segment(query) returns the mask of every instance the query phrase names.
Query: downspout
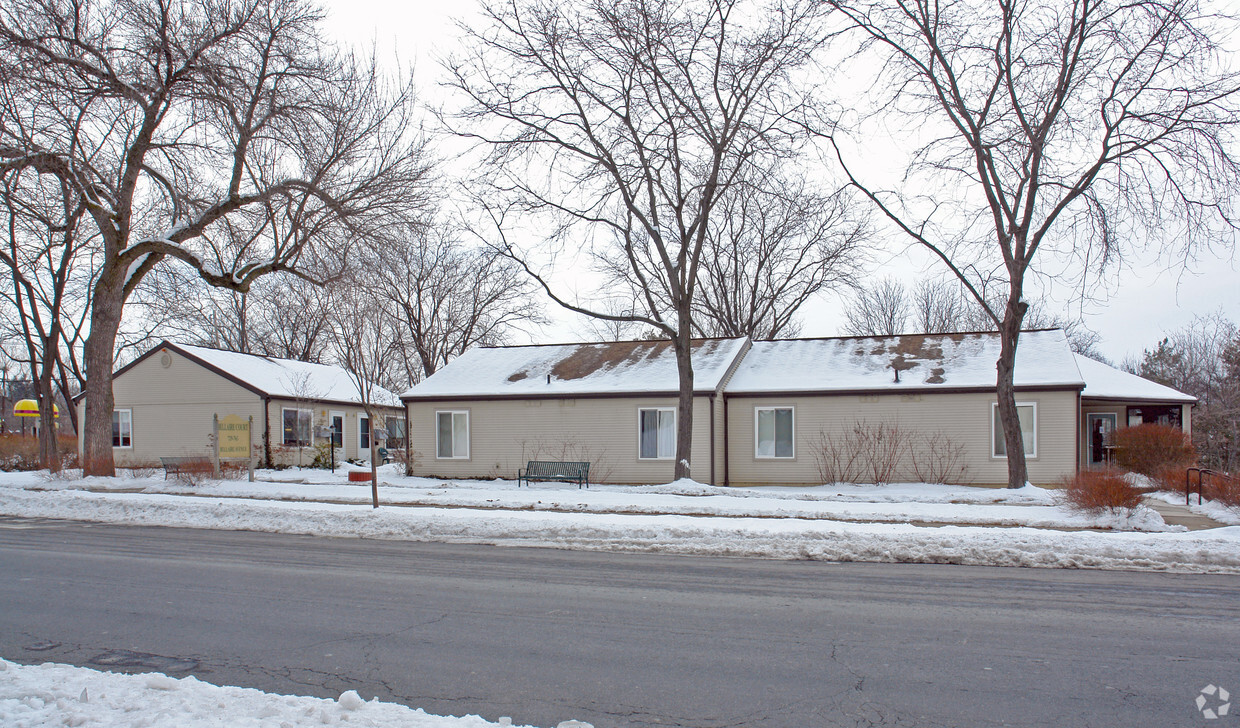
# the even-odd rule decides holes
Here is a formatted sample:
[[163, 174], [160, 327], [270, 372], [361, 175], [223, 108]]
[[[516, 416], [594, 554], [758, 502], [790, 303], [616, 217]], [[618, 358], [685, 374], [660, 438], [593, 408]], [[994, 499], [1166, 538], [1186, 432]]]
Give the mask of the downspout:
[[412, 427], [411, 404], [411, 400], [405, 400], [403, 403], [405, 418], [405, 469], [407, 476], [413, 476], [412, 436]]
[[715, 412], [715, 394], [713, 391], [709, 396], [709, 410], [710, 414], [709, 418], [710, 428], [709, 448], [710, 456], [710, 483], [713, 487], [716, 483], [715, 476], [716, 467], [715, 459], [715, 423], [716, 419]]
[[263, 395], [263, 438], [264, 458], [268, 469], [272, 468], [269, 417], [271, 396]]
[[1085, 426], [1086, 419], [1083, 416], [1081, 390], [1077, 390], [1076, 401], [1077, 404], [1075, 420], [1076, 440], [1075, 473], [1082, 473], [1082, 466], [1083, 462], [1086, 458], [1083, 451], [1082, 430]]
[[729, 431], [728, 402], [725, 391], [722, 396], [723, 414], [723, 448], [724, 470], [724, 487], [730, 487], [729, 462]]

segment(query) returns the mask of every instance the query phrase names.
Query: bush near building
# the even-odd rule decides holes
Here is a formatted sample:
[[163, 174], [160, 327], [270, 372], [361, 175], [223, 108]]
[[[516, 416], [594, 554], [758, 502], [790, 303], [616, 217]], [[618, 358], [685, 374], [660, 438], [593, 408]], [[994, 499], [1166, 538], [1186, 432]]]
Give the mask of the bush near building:
[[1083, 471], [1063, 482], [1063, 496], [1068, 506], [1076, 510], [1092, 513], [1104, 511], [1130, 511], [1140, 505], [1142, 498], [1141, 491], [1130, 482], [1121, 471], [1113, 469], [1095, 471]]
[[1127, 470], [1158, 480], [1168, 469], [1185, 469], [1196, 461], [1196, 452], [1188, 436], [1177, 427], [1155, 424], [1143, 424], [1138, 426], [1119, 429], [1112, 434], [1117, 447], [1115, 459], [1117, 464]]

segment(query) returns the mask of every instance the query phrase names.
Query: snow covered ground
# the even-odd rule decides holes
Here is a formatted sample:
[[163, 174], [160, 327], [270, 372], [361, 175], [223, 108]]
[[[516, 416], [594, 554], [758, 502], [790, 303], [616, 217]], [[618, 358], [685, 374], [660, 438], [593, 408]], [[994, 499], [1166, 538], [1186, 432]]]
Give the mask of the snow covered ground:
[[[9, 728], [77, 726], [126, 726], [130, 728], [208, 728], [252, 726], [278, 728], [307, 725], [348, 726], [359, 728], [486, 728], [512, 725], [510, 720], [491, 723], [477, 716], [453, 717], [436, 716], [398, 704], [362, 700], [355, 691], [346, 691], [337, 700], [272, 694], [253, 689], [216, 686], [191, 677], [176, 679], [158, 673], [130, 675], [50, 663], [25, 666], [0, 659], [0, 724]], [[590, 728], [589, 724], [573, 720], [561, 722], [557, 728]]]
[[1142, 507], [1129, 517], [1080, 515], [1058, 504], [1055, 492], [1033, 487], [1015, 490], [917, 484], [911, 485], [725, 489], [685, 481], [659, 486], [592, 486], [589, 490], [553, 483], [518, 489], [513, 481], [444, 481], [403, 476], [396, 465], [381, 470], [380, 509], [371, 509], [369, 484], [347, 484], [345, 471], [295, 470], [259, 472], [260, 482], [224, 481], [191, 486], [148, 472], [103, 479], [28, 473], [0, 473], [0, 514], [134, 524], [282, 532], [328, 536], [552, 547], [575, 549], [855, 561], [916, 562], [1080, 568], [1124, 568], [1240, 573], [1240, 526], [1192, 532], [1166, 524], [1154, 510]]
[[[688, 481], [652, 486], [618, 486], [594, 485], [584, 490], [570, 484], [547, 483], [518, 488], [514, 480], [452, 481], [403, 476], [397, 464], [381, 469], [379, 498], [386, 505], [628, 515], [678, 515], [702, 517], [753, 517], [862, 522], [1115, 529], [1119, 530], [1176, 531], [1151, 510], [1143, 507], [1129, 517], [1078, 514], [1058, 504], [1057, 492], [1031, 486], [1018, 490], [922, 484], [844, 485], [786, 488], [719, 488]], [[189, 485], [144, 472], [115, 478], [49, 478], [46, 473], [13, 473], [0, 475], [0, 483], [40, 489], [114, 491], [307, 502], [370, 504], [370, 484], [347, 483], [347, 470], [290, 469], [281, 471], [258, 471], [259, 482], [228, 480]]]

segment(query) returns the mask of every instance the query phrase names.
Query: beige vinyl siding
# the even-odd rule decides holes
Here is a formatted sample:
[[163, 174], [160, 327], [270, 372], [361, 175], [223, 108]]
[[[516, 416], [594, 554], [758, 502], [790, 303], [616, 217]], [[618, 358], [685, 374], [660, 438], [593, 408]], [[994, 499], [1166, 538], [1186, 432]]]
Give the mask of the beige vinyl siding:
[[[968, 468], [967, 482], [982, 485], [1006, 484], [1006, 459], [992, 457], [991, 423], [994, 395], [983, 393], [947, 394], [908, 394], [808, 396], [728, 397], [729, 475], [731, 485], [774, 484], [814, 484], [822, 481], [815, 451], [821, 449], [822, 432], [837, 437], [856, 422], [898, 424], [902, 430], [918, 433], [942, 432], [963, 447]], [[1037, 453], [1028, 459], [1029, 479], [1036, 484], [1049, 484], [1075, 471], [1076, 459], [1077, 396], [1075, 391], [1018, 393], [1017, 401], [1036, 403]], [[795, 457], [791, 459], [760, 459], [755, 456], [755, 409], [759, 407], [794, 407]], [[896, 479], [911, 480], [907, 462]]]
[[[113, 380], [113, 389], [116, 409], [132, 409], [133, 448], [114, 448], [114, 459], [118, 466], [158, 466], [160, 456], [210, 455], [211, 449], [212, 418], [216, 414], [255, 418], [255, 444], [261, 446], [262, 400], [258, 395], [210, 371], [172, 351], [157, 351]], [[171, 364], [165, 368], [162, 362], [166, 352]]]
[[723, 485], [725, 466], [726, 468], [724, 443], [726, 436], [726, 426], [725, 409], [722, 395], [718, 395], [711, 401], [714, 412], [714, 475], [713, 480], [705, 478], [694, 478], [702, 482], [717, 485]]
[[[413, 400], [408, 403], [410, 448], [414, 475], [449, 478], [515, 478], [529, 460], [582, 460], [591, 462], [590, 482], [627, 483], [665, 483], [672, 480], [675, 460], [641, 460], [638, 456], [638, 409], [676, 407], [676, 398], [627, 397], [617, 398], [536, 399], [426, 402]], [[464, 411], [469, 413], [469, 458], [437, 459], [435, 415], [439, 411]], [[694, 479], [704, 482], [710, 478], [709, 396], [695, 396], [691, 468]]]

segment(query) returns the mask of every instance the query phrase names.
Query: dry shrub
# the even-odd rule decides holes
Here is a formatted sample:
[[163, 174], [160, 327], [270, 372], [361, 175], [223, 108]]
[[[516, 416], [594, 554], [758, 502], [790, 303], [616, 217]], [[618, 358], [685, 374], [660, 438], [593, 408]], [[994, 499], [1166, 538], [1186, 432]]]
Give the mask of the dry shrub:
[[854, 483], [861, 482], [862, 454], [859, 447], [852, 440], [847, 431], [837, 437], [820, 430], [813, 452], [818, 468], [820, 480], [824, 483]]
[[152, 477], [162, 472], [162, 468], [159, 464], [142, 463], [131, 466], [127, 468], [130, 479], [144, 479]]
[[13, 471], [27, 471], [41, 469], [38, 440], [32, 436], [16, 434], [2, 434], [0, 438], [0, 470]]
[[1118, 429], [1112, 435], [1117, 448], [1116, 463], [1124, 469], [1154, 478], [1162, 471], [1169, 468], [1183, 469], [1192, 465], [1197, 455], [1188, 436], [1176, 427], [1154, 424], [1143, 424], [1138, 426]]
[[1063, 496], [1068, 506], [1076, 510], [1091, 513], [1106, 511], [1131, 511], [1141, 504], [1142, 496], [1140, 490], [1130, 483], [1120, 471], [1112, 469], [1093, 471], [1085, 471], [1063, 481]]
[[942, 432], [936, 432], [919, 437], [910, 447], [910, 458], [912, 474], [918, 482], [963, 485], [969, 483], [968, 467], [965, 447]]
[[213, 479], [213, 466], [209, 459], [204, 458], [200, 460], [193, 460], [181, 464], [178, 470], [173, 476], [177, 481], [189, 486], [197, 486]]
[[860, 420], [836, 435], [820, 431], [813, 451], [822, 483], [864, 483], [883, 484], [905, 479], [928, 483], [967, 484], [969, 480], [966, 448], [941, 432], [923, 433], [903, 428], [897, 423], [869, 424]]
[[1186, 480], [1186, 466], [1167, 465], [1158, 469], [1150, 478], [1156, 485], [1158, 490], [1175, 491], [1181, 491], [1185, 488]]
[[1220, 502], [1233, 509], [1240, 509], [1240, 477], [1232, 475], [1204, 475], [1204, 490], [1206, 498]]
[[891, 482], [897, 470], [906, 458], [913, 438], [910, 433], [895, 424], [881, 423], [872, 425], [860, 420], [837, 435], [821, 432], [814, 453], [823, 483], [862, 483], [884, 484]]

